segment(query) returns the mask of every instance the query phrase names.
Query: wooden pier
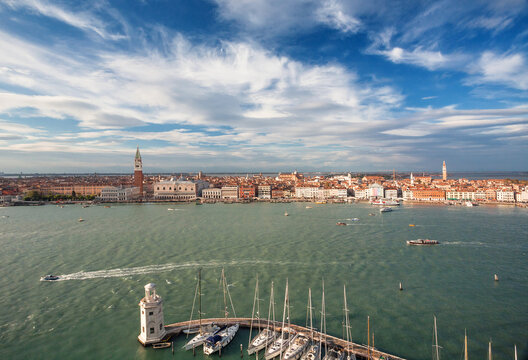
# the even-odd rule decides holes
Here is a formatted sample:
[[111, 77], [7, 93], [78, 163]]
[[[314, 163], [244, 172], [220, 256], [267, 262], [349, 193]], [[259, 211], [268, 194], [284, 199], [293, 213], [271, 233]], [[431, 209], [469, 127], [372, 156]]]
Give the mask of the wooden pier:
[[[370, 359], [377, 360], [405, 360], [403, 358], [380, 351], [372, 347], [369, 348], [365, 345], [358, 344], [351, 342], [329, 335], [325, 335], [317, 331], [313, 330], [313, 338], [311, 329], [290, 323], [289, 328], [317, 342], [321, 340], [323, 344], [330, 346], [339, 347], [345, 350], [349, 348], [351, 353], [355, 354], [358, 360], [369, 359], [370, 352]], [[254, 328], [264, 328], [268, 326], [268, 321], [264, 319], [238, 318], [210, 318], [201, 320], [202, 325], [216, 324], [220, 326], [228, 326], [237, 323], [242, 327], [250, 327], [252, 323]], [[167, 333], [167, 338], [179, 335], [184, 329], [194, 329], [199, 327], [199, 320], [192, 320], [166, 325], [165, 329]], [[282, 322], [277, 321], [270, 322], [270, 326], [276, 331], [281, 331]]]

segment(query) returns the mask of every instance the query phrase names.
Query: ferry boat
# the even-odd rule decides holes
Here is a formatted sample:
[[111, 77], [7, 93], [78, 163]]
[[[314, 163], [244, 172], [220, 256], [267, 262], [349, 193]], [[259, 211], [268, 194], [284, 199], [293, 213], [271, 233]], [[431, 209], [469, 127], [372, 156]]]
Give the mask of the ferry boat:
[[48, 275], [47, 275], [43, 277], [41, 277], [40, 281], [54, 281], [59, 279], [59, 276], [55, 276], [50, 274]]
[[229, 344], [236, 334], [239, 328], [239, 324], [237, 323], [221, 330], [215, 335], [208, 338], [204, 344], [203, 349], [204, 354], [209, 355], [213, 354], [215, 352], [219, 351], [223, 348]]
[[418, 239], [416, 240], [408, 240], [407, 243], [409, 245], [436, 245], [440, 243], [436, 240], [424, 239]]
[[380, 199], [371, 201], [372, 206], [373, 205], [390, 206], [399, 206], [400, 204], [398, 201]]
[[392, 210], [392, 208], [388, 207], [384, 207], [380, 208], [380, 213], [389, 212], [393, 211]]

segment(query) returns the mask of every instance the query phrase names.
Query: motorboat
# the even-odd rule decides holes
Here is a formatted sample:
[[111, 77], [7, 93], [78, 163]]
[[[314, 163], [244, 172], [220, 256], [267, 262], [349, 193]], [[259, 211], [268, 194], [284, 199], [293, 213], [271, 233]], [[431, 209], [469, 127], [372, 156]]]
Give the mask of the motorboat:
[[407, 243], [409, 245], [436, 245], [440, 243], [436, 240], [424, 239], [418, 239], [416, 240], [408, 240]]
[[235, 323], [237, 324], [221, 329], [216, 335], [208, 337], [204, 344], [203, 349], [204, 354], [209, 355], [213, 354], [215, 352], [219, 351], [223, 348], [229, 344], [236, 334], [239, 329], [239, 323]]
[[409, 224], [409, 227], [414, 227], [417, 225], [413, 224]]
[[84, 222], [84, 219], [80, 218], [77, 220], [80, 222]]
[[289, 216], [288, 212], [286, 212], [285, 211], [284, 216]]
[[53, 275], [49, 274], [50, 275], [47, 275], [43, 277], [41, 277], [41, 281], [52, 281], [59, 280], [60, 277], [58, 276]]
[[389, 212], [393, 211], [392, 210], [392, 208], [388, 207], [384, 207], [380, 208], [380, 213]]
[[300, 335], [295, 338], [295, 340], [290, 343], [289, 347], [285, 351], [283, 359], [286, 360], [296, 360], [300, 358], [300, 357], [308, 346], [309, 345], [309, 341], [308, 337]]
[[347, 224], [343, 222], [337, 222], [336, 225], [341, 226], [346, 226]]
[[400, 204], [398, 201], [381, 199], [376, 200], [372, 201], [371, 200], [371, 205], [391, 206], [399, 206]]
[[162, 349], [171, 347], [172, 343], [170, 342], [159, 342], [161, 343], [156, 343], [152, 345], [152, 348], [155, 349]]
[[352, 218], [351, 221], [359, 221], [359, 218]]

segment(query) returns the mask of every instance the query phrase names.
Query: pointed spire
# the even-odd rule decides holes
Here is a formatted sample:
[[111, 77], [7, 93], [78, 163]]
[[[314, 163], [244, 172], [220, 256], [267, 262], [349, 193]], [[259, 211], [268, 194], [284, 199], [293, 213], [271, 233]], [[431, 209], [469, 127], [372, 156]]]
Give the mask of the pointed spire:
[[139, 149], [139, 145], [137, 145], [137, 149], [135, 157], [135, 159], [140, 159], [141, 161], [141, 157]]

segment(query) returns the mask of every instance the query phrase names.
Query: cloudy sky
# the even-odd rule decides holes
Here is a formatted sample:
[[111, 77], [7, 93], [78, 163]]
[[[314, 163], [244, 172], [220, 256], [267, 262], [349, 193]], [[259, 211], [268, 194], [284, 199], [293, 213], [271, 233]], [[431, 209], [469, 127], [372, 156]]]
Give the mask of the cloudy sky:
[[528, 1], [520, 0], [363, 1], [359, 0], [152, 0], [90, 1], [0, 0], [0, 172], [56, 172], [131, 171], [136, 144], [141, 148], [145, 171], [212, 171], [365, 170], [440, 170], [442, 159], [447, 161], [449, 170], [528, 170]]

